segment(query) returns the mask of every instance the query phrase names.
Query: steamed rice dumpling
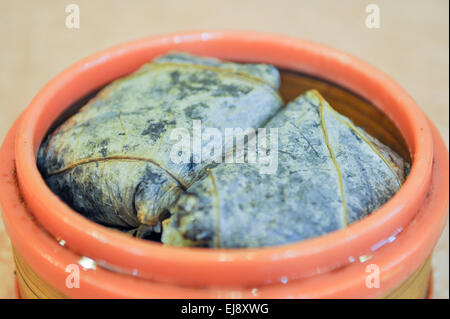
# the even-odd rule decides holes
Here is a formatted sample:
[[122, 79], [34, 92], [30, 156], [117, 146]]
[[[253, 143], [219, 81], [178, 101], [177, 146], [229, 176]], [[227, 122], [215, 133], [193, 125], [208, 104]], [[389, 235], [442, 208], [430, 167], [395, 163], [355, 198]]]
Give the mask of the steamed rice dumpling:
[[173, 53], [161, 57], [143, 66], [133, 74], [115, 81], [104, 88], [86, 105], [47, 137], [40, 149], [37, 160], [39, 169], [51, 189], [78, 212], [99, 223], [125, 230], [137, 228], [141, 225], [156, 226], [165, 215], [166, 210], [191, 184], [204, 175], [206, 167], [213, 167], [215, 163], [198, 162], [192, 157], [188, 163], [170, 161], [170, 152], [175, 142], [169, 134], [172, 128], [183, 128], [192, 134], [192, 120], [200, 120], [204, 126], [222, 129], [229, 127], [261, 127], [281, 108], [282, 101], [278, 93], [280, 77], [277, 69], [271, 65], [259, 64], [237, 64], [180, 53]]
[[[381, 206], [400, 188], [406, 177], [409, 166], [401, 157], [332, 108], [316, 90], [307, 91], [283, 108], [279, 93], [280, 75], [274, 66], [263, 64], [239, 64], [182, 53], [173, 53], [159, 57], [128, 76], [117, 80], [108, 85], [74, 115], [47, 136], [38, 153], [38, 166], [49, 187], [63, 200], [78, 212], [98, 223], [129, 232], [139, 237], [159, 231], [163, 223], [162, 241], [165, 245], [222, 248], [260, 247], [286, 244], [322, 235], [342, 228], [366, 216]], [[254, 133], [231, 136], [231, 147], [226, 137], [212, 143], [210, 139], [195, 140], [196, 134], [202, 136], [207, 129], [226, 133], [229, 128], [247, 129]], [[175, 130], [194, 137], [193, 143], [181, 140], [173, 139]], [[174, 156], [181, 152], [182, 161], [174, 160]], [[195, 146], [201, 150], [200, 155], [194, 151]]]
[[219, 248], [259, 247], [286, 244], [322, 235], [342, 228], [364, 217], [385, 203], [401, 186], [406, 176], [407, 164], [394, 152], [356, 126], [347, 118], [337, 113], [316, 90], [311, 90], [289, 104], [267, 123], [266, 128], [278, 128], [279, 141], [277, 150], [258, 148], [259, 153], [278, 151], [278, 168], [275, 174], [260, 174], [261, 163], [228, 164], [224, 163], [208, 170], [207, 174], [188, 189], [170, 210], [171, 217], [163, 222], [163, 244], [181, 246], [197, 246]]

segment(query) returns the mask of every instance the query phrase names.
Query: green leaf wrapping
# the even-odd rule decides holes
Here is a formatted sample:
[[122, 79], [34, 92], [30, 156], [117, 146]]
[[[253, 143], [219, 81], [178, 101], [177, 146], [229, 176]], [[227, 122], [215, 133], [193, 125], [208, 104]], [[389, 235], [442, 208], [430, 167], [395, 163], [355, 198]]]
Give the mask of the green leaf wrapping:
[[350, 120], [333, 110], [317, 91], [311, 90], [290, 103], [267, 124], [266, 128], [278, 128], [279, 143], [278, 148], [278, 171], [274, 174], [260, 174], [261, 163], [249, 164], [221, 164], [210, 170], [206, 176], [192, 185], [179, 199], [171, 210], [172, 217], [164, 222], [162, 240], [166, 245], [187, 246], [221, 247], [230, 248], [272, 246], [294, 242], [322, 235], [342, 228], [364, 217], [384, 204], [399, 188], [405, 179], [407, 164], [394, 152], [352, 124]]
[[195, 57], [187, 54], [176, 53], [163, 56], [143, 66], [133, 74], [115, 81], [103, 89], [87, 104], [49, 136], [41, 147], [38, 156], [38, 166], [50, 188], [74, 209], [94, 221], [123, 229], [133, 229], [142, 224], [157, 225], [167, 207], [177, 199], [181, 192], [202, 176], [207, 165], [203, 163], [174, 163], [169, 159], [171, 147], [177, 142], [170, 139], [169, 133], [172, 128], [185, 128], [192, 134], [193, 119], [201, 119], [202, 125], [222, 129], [229, 127], [261, 127], [281, 108], [282, 102], [277, 90], [279, 86], [279, 74], [275, 67], [262, 64], [244, 64], [226, 63], [215, 59]]

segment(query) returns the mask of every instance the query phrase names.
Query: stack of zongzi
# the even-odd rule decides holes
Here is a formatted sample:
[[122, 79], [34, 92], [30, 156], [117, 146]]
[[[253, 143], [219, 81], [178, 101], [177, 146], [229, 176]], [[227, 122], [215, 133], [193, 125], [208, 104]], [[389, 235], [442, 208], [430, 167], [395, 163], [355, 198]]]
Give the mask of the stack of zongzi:
[[[262, 64], [238, 64], [174, 52], [156, 59], [129, 76], [114, 81], [46, 138], [38, 153], [38, 166], [49, 187], [75, 210], [96, 222], [141, 236], [147, 233], [162, 231], [162, 242], [167, 245], [217, 247], [255, 247], [279, 245], [318, 236], [341, 228], [368, 215], [382, 205], [397, 191], [404, 181], [407, 163], [390, 149], [357, 127], [347, 118], [337, 113], [316, 90], [308, 91], [284, 107], [278, 91], [280, 84], [279, 72], [274, 66]], [[221, 132], [242, 127], [244, 134], [230, 138], [205, 133], [209, 127]], [[276, 169], [267, 172], [268, 161], [256, 160], [267, 158], [269, 154], [275, 155]], [[174, 138], [174, 131], [194, 137], [192, 141]], [[182, 155], [185, 160], [173, 160], [184, 149], [201, 151]], [[233, 160], [233, 154], [248, 161]], [[274, 143], [267, 143], [266, 131]], [[237, 144], [245, 146], [240, 150], [236, 149]]]

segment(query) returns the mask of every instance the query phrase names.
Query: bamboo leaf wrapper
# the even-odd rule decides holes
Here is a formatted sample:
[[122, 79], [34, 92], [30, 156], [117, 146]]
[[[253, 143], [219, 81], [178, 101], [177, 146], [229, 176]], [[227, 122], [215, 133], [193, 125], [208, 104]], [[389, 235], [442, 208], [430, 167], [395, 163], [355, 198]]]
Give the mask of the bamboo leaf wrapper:
[[222, 164], [210, 170], [203, 178], [192, 185], [179, 199], [171, 210], [172, 217], [164, 222], [162, 241], [167, 245], [236, 248], [280, 245], [319, 236], [342, 228], [364, 217], [384, 204], [399, 188], [406, 177], [407, 165], [397, 154], [358, 128], [347, 118], [337, 113], [316, 90], [311, 90], [290, 103], [267, 124], [266, 128], [278, 128], [279, 141], [278, 150], [278, 171], [274, 174], [260, 174], [261, 164]]
[[173, 128], [184, 128], [192, 133], [192, 121], [197, 118], [206, 126], [222, 129], [229, 127], [261, 127], [281, 108], [282, 102], [277, 90], [279, 86], [279, 73], [275, 67], [263, 64], [237, 64], [180, 53], [173, 53], [161, 57], [143, 66], [133, 74], [115, 81], [103, 89], [83, 108], [47, 137], [40, 149], [37, 161], [40, 170], [50, 188], [73, 208], [93, 221], [122, 229], [134, 229], [144, 224], [150, 226], [158, 225], [167, 208], [175, 201], [182, 192], [205, 173], [205, 168], [211, 166], [203, 163], [173, 163], [169, 157], [171, 149], [175, 142], [171, 140], [168, 133]]

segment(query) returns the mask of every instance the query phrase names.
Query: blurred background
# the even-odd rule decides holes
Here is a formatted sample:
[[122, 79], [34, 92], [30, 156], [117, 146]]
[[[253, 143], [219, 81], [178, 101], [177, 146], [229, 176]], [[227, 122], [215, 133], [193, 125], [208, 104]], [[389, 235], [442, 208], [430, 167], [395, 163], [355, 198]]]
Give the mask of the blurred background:
[[[449, 2], [445, 0], [422, 1], [418, 0], [367, 0], [321, 0], [311, 1], [289, 0], [193, 0], [185, 1], [163, 0], [159, 1], [145, 0], [72, 0], [68, 1], [54, 0], [27, 1], [23, 0], [0, 0], [0, 142], [13, 122], [26, 107], [35, 94], [52, 78], [64, 69], [78, 60], [95, 52], [120, 43], [142, 37], [183, 30], [222, 29], [263, 31], [308, 39], [338, 48], [365, 60], [391, 76], [405, 88], [434, 122], [444, 138], [448, 148], [449, 124]], [[448, 224], [434, 253], [434, 298], [449, 298], [449, 236]], [[14, 298], [13, 267], [9, 241], [0, 218], [0, 298]], [[65, 7], [70, 4], [76, 4], [80, 11], [79, 28], [67, 28]], [[374, 3], [379, 9], [379, 25], [374, 21], [366, 25], [367, 15], [366, 6]]]

